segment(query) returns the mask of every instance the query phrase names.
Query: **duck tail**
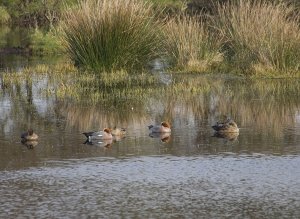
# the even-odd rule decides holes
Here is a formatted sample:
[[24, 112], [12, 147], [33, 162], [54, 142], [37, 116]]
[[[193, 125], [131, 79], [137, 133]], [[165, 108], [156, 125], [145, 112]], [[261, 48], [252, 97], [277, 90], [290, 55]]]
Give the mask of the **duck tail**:
[[86, 136], [88, 139], [90, 135], [90, 133], [86, 132], [85, 132], [81, 133]]
[[216, 131], [220, 130], [219, 129], [218, 125], [213, 125], [212, 128]]

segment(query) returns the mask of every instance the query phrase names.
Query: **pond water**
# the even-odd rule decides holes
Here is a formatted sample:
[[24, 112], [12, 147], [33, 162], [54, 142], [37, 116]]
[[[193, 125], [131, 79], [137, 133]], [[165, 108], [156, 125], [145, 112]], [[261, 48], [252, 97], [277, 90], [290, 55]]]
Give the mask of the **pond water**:
[[[182, 83], [180, 92], [162, 92], [158, 89], [139, 101], [114, 98], [111, 102], [104, 104], [59, 97], [40, 91], [47, 85], [47, 78], [39, 78], [29, 86], [25, 81], [18, 86], [8, 87], [0, 79], [0, 218], [187, 218], [300, 218], [300, 81], [276, 79], [253, 80], [222, 76], [184, 75], [164, 75], [159, 71], [158, 76], [163, 78], [160, 86], [170, 86], [170, 80]], [[127, 128], [127, 137], [109, 142], [96, 141], [91, 144], [84, 144], [86, 139], [82, 132], [101, 129], [115, 126]], [[235, 120], [240, 128], [240, 134], [220, 137], [215, 136], [211, 126], [224, 115], [229, 116]], [[158, 123], [164, 120], [171, 122], [172, 130], [171, 136], [149, 136], [147, 125]], [[25, 145], [20, 142], [20, 134], [31, 126], [40, 137], [37, 145]]]

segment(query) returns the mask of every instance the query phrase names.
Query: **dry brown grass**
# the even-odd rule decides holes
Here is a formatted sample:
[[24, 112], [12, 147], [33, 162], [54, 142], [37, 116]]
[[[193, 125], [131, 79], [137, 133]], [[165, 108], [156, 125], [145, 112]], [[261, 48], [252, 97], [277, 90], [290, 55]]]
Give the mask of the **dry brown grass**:
[[180, 16], [171, 19], [165, 24], [164, 28], [166, 40], [167, 54], [168, 57], [171, 57], [172, 61], [175, 62], [177, 67], [182, 68], [186, 70], [190, 70], [200, 72], [207, 71], [213, 64], [221, 62], [223, 58], [221, 53], [219, 51], [220, 45], [220, 41], [214, 37], [208, 29], [207, 25], [203, 22], [197, 17], [190, 17], [186, 15]]
[[228, 54], [230, 57], [230, 61], [233, 61], [237, 67], [244, 71], [251, 71], [255, 70], [256, 73], [262, 73], [266, 72], [275, 73], [286, 73], [295, 74], [300, 71], [300, 34], [299, 19], [296, 15], [292, 16], [294, 7], [283, 4], [275, 4], [259, 0], [255, 1], [247, 0], [241, 0], [236, 3], [230, 3], [218, 7], [218, 15], [214, 20], [214, 24], [221, 37], [225, 39], [225, 43], [231, 50]]

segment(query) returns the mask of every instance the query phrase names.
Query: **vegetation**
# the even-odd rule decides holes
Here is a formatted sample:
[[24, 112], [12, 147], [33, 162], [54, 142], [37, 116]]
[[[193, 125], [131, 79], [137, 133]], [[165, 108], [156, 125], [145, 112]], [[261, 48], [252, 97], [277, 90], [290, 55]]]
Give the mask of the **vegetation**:
[[178, 16], [169, 20], [164, 26], [166, 41], [164, 45], [166, 45], [167, 55], [174, 62], [176, 67], [185, 71], [189, 71], [204, 72], [208, 71], [212, 66], [221, 62], [223, 58], [221, 53], [219, 51], [221, 45], [221, 41], [219, 40], [209, 31], [208, 26], [197, 17], [190, 17], [186, 15], [182, 16]]
[[214, 19], [214, 24], [220, 35], [225, 40], [224, 43], [229, 63], [243, 72], [253, 73], [254, 72], [258, 74], [267, 72], [276, 74], [281, 73], [287, 73], [292, 74], [299, 73], [300, 69], [299, 58], [300, 60], [300, 37], [299, 16], [291, 16], [294, 8], [283, 4], [276, 5], [257, 0], [253, 2], [249, 0], [244, 1], [240, 0], [235, 4], [227, 4], [218, 7], [218, 15]]
[[20, 72], [10, 71], [4, 72], [0, 72], [0, 84], [3, 89], [21, 89], [20, 87], [24, 86], [24, 83], [37, 84], [43, 79], [46, 83], [38, 90], [45, 95], [54, 95], [59, 99], [71, 99], [75, 101], [85, 102], [91, 104], [110, 104], [117, 99], [122, 103], [128, 100], [135, 100], [136, 104], [144, 98], [147, 97], [145, 95], [154, 90], [158, 83], [158, 79], [154, 75], [150, 75], [144, 72], [137, 74], [128, 74], [126, 71], [122, 70], [111, 72], [103, 72], [100, 75], [96, 73], [78, 71], [71, 63], [62, 63], [52, 66], [42, 65], [38, 65], [34, 67], [25, 68]]
[[43, 32], [39, 29], [35, 29], [30, 35], [30, 39], [31, 43], [30, 48], [29, 48], [33, 54], [38, 55], [42, 55], [58, 53], [62, 53], [63, 51], [61, 44], [57, 35], [54, 30], [47, 32]]
[[[45, 28], [52, 31], [45, 33], [37, 28], [30, 37], [31, 41], [27, 46], [35, 54], [52, 53], [62, 47], [76, 65], [98, 72], [117, 72], [122, 71], [126, 73], [145, 68], [149, 62], [158, 57], [167, 59], [171, 65], [171, 70], [178, 70], [188, 72], [233, 72], [245, 75], [282, 77], [282, 75], [291, 77], [300, 76], [300, 24], [299, 2], [295, 0], [218, 0], [213, 4], [208, 0], [192, 0], [188, 1], [176, 0], [153, 0], [149, 1], [135, 0], [99, 0], [95, 1], [85, 0], [74, 5], [75, 0], [70, 0], [63, 2], [56, 0], [41, 1], [33, 0], [25, 1], [17, 0], [5, 0], [1, 3], [0, 10], [9, 12], [0, 14], [0, 22], [4, 22], [20, 20], [25, 23], [32, 23], [36, 26], [44, 25], [51, 26], [61, 19], [56, 29], [57, 35], [53, 35], [53, 28]], [[196, 9], [198, 13], [189, 13]], [[55, 37], [60, 35], [60, 41]], [[0, 39], [1, 45], [5, 44]]]
[[0, 5], [0, 26], [1, 24], [5, 24], [9, 23], [10, 19], [10, 16], [5, 7], [4, 7]]
[[153, 12], [150, 4], [144, 3], [137, 0], [101, 0], [97, 1], [87, 1], [81, 2], [77, 8], [69, 10], [66, 14], [62, 26], [64, 45], [72, 60], [79, 65], [85, 66], [94, 70], [109, 71], [113, 69], [120, 69], [124, 68], [129, 69], [142, 67], [156, 56], [161, 44], [159, 38], [160, 28], [160, 24], [154, 20]]
[[65, 1], [57, 0], [26, 0], [28, 1], [20, 0], [2, 0], [0, 6], [5, 6], [14, 24], [20, 24], [28, 26], [36, 26], [34, 27], [48, 26], [48, 27], [56, 23], [59, 19], [63, 10], [65, 10], [65, 5], [71, 5], [77, 2], [77, 0], [63, 0]]

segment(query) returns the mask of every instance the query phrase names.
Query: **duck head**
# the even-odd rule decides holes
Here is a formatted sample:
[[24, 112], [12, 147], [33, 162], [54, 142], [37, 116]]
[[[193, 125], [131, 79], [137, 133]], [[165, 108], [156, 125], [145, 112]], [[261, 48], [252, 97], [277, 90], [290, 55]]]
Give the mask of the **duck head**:
[[235, 128], [238, 128], [237, 124], [233, 121], [231, 121], [233, 120], [229, 121], [228, 125], [229, 125]]
[[111, 129], [109, 128], [105, 128], [103, 131], [109, 134], [111, 134]]
[[168, 122], [164, 121], [161, 123], [162, 126], [167, 128], [171, 128], [171, 126]]
[[28, 129], [28, 135], [31, 135], [29, 136], [33, 135], [34, 131], [33, 133], [33, 129], [29, 128], [31, 129]]

